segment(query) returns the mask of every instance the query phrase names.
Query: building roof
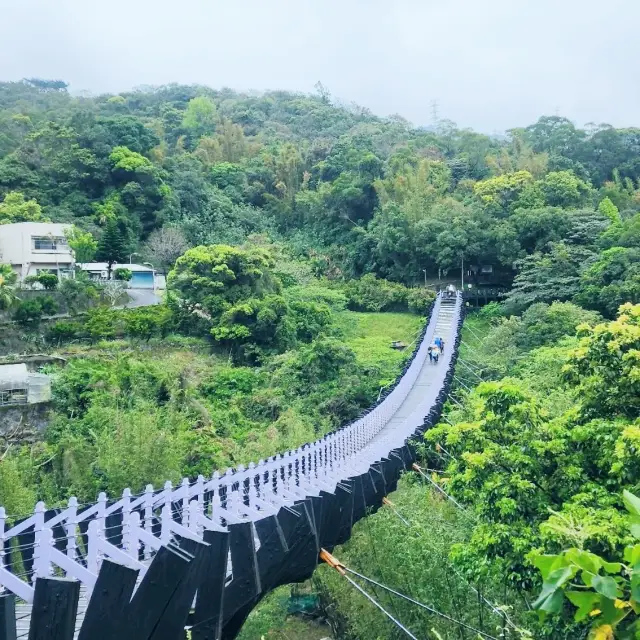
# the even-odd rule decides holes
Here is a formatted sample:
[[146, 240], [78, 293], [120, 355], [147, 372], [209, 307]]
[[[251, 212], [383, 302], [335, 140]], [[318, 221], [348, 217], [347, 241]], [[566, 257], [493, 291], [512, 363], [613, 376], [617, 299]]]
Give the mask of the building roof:
[[14, 364], [0, 365], [0, 390], [7, 390], [19, 388], [27, 388], [28, 384], [28, 371], [25, 363]]
[[[130, 270], [133, 272], [155, 272], [155, 269], [149, 267], [144, 265], [124, 263], [114, 263], [112, 266], [112, 271], [119, 268], [125, 268]], [[97, 262], [95, 263], [78, 263], [78, 266], [84, 271], [108, 271], [108, 263], [104, 262]]]
[[13, 223], [0, 225], [0, 233], [9, 231], [26, 231], [32, 234], [47, 236], [48, 235], [59, 235], [63, 237], [65, 230], [72, 228], [72, 224], [42, 222], [20, 222], [18, 223]]

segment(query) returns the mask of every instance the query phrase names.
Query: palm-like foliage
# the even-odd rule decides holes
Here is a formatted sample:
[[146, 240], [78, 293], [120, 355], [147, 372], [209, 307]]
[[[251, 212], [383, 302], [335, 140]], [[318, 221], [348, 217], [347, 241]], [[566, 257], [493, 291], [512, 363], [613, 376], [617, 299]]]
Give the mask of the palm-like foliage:
[[11, 266], [7, 264], [0, 264], [0, 309], [7, 309], [14, 303], [17, 298], [15, 291], [15, 287], [17, 280], [17, 275], [13, 270]]

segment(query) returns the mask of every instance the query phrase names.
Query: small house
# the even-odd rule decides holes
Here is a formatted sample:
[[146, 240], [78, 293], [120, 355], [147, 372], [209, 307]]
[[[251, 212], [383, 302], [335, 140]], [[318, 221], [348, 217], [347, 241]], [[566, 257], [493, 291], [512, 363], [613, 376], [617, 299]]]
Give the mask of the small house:
[[24, 404], [32, 404], [46, 402], [51, 399], [51, 387], [49, 375], [29, 372], [25, 363], [0, 365], [0, 406]]
[[[111, 271], [111, 279], [114, 279], [114, 274], [117, 269], [127, 269], [132, 272], [132, 279], [127, 283], [129, 288], [136, 289], [153, 289], [157, 288], [156, 281], [156, 271], [151, 266], [126, 263], [125, 264], [113, 263]], [[100, 263], [87, 263], [79, 264], [80, 269], [89, 274], [91, 278], [98, 280], [108, 280], [109, 271], [107, 263], [102, 262]]]

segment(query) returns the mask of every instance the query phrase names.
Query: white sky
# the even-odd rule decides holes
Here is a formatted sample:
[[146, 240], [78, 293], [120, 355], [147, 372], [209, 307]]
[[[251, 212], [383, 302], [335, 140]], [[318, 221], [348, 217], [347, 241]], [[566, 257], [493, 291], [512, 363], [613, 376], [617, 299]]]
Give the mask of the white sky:
[[71, 82], [71, 91], [116, 92], [144, 84], [195, 83], [239, 89], [285, 89], [311, 92], [318, 79], [340, 100], [356, 102], [383, 116], [397, 112], [420, 126], [431, 121], [431, 102], [437, 99], [440, 117], [489, 133], [532, 123], [541, 115], [565, 114], [579, 125], [592, 121], [622, 126], [640, 125], [640, 85], [637, 74], [640, 46], [640, 2], [633, 0], [352, 0], [0, 0], [0, 80], [18, 80], [23, 77], [57, 78]]

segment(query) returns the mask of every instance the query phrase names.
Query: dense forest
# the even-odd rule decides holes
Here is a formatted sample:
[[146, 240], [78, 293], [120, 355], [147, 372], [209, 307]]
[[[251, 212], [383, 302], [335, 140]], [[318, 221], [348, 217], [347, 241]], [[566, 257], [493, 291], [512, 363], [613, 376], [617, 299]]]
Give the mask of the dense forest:
[[[445, 119], [418, 129], [398, 115], [381, 119], [362, 107], [338, 104], [320, 83], [314, 96], [277, 91], [257, 95], [178, 84], [94, 97], [72, 96], [64, 82], [33, 79], [0, 84], [0, 223], [45, 220], [74, 224], [69, 240], [78, 261], [127, 262], [134, 253], [168, 275], [166, 300], [155, 308], [113, 309], [120, 293], [82, 278], [58, 283], [40, 276], [38, 298], [19, 290], [10, 269], [0, 265], [0, 305], [14, 321], [0, 340], [3, 351], [49, 351], [65, 357], [65, 366], [49, 365], [55, 395], [45, 432], [28, 442], [5, 439], [0, 469], [0, 501], [13, 514], [25, 513], [38, 498], [57, 505], [71, 495], [91, 501], [98, 491], [116, 492], [244, 463], [308, 441], [357, 416], [394, 379], [408, 353], [389, 349], [392, 339], [412, 347], [438, 285], [462, 280], [470, 305], [454, 389], [444, 417], [420, 447], [425, 476], [405, 475], [393, 509], [385, 508], [356, 526], [353, 539], [335, 552], [350, 563], [467, 625], [416, 610], [383, 594], [379, 598], [421, 638], [528, 638], [639, 638], [640, 586], [638, 423], [640, 415], [640, 130], [590, 124], [581, 129], [563, 117], [549, 116], [496, 138], [460, 128]], [[370, 639], [374, 618], [379, 639], [404, 636], [326, 568], [307, 587], [336, 638]], [[286, 589], [273, 594], [249, 618], [242, 638], [286, 638]], [[70, 318], [47, 321], [63, 303]], [[494, 300], [476, 312], [470, 307], [483, 298]]]
[[[591, 125], [581, 130], [562, 117], [548, 117], [496, 139], [439, 120], [430, 130], [417, 129], [398, 116], [381, 120], [363, 108], [336, 106], [322, 84], [314, 96], [279, 92], [251, 95], [196, 86], [167, 86], [93, 98], [71, 97], [62, 83], [34, 80], [0, 84], [0, 197], [10, 197], [0, 209], [2, 218], [15, 220], [34, 215], [73, 223], [99, 237], [113, 222], [122, 241], [115, 249], [121, 256], [138, 250], [159, 227], [178, 229], [188, 245], [242, 242], [254, 233], [287, 240], [291, 249], [309, 259], [319, 274], [354, 278], [368, 273], [409, 284], [419, 283], [422, 277], [459, 269], [462, 260], [473, 269], [490, 264], [496, 284], [508, 286], [517, 275], [509, 300], [515, 310], [533, 302], [579, 297], [581, 303], [613, 315], [619, 303], [637, 297], [638, 206], [640, 130]], [[38, 215], [25, 204], [33, 200], [42, 208]]]

